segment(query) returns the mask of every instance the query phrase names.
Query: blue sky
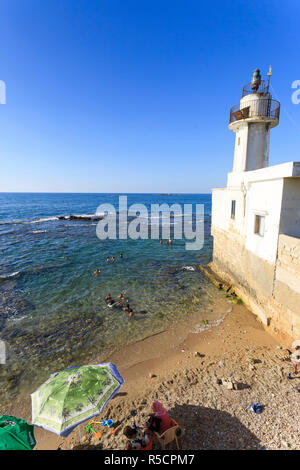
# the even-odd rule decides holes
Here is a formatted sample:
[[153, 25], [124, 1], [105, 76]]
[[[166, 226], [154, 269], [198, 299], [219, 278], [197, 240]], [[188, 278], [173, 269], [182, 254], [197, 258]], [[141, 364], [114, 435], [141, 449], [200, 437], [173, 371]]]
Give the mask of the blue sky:
[[0, 79], [6, 82], [8, 103], [0, 106], [0, 191], [65, 192], [210, 192], [211, 187], [226, 186], [226, 173], [232, 169], [234, 135], [227, 128], [230, 107], [239, 102], [243, 85], [250, 80], [253, 71], [257, 66], [266, 74], [270, 63], [273, 70], [272, 85], [282, 105], [280, 125], [271, 131], [270, 164], [300, 159], [300, 105], [291, 104], [292, 82], [300, 79], [299, 42], [299, 20], [300, 8], [298, 0], [265, 0], [253, 2], [239, 0], [206, 2], [197, 0], [51, 0], [2, 0], [0, 7]]

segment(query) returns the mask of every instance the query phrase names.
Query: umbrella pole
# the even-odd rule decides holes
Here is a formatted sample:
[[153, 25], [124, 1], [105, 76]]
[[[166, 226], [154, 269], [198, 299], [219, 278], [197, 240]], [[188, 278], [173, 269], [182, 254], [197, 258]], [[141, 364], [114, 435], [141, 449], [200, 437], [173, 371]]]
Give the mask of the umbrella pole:
[[78, 427], [79, 433], [79, 437], [80, 443], [81, 445], [81, 435], [80, 424]]

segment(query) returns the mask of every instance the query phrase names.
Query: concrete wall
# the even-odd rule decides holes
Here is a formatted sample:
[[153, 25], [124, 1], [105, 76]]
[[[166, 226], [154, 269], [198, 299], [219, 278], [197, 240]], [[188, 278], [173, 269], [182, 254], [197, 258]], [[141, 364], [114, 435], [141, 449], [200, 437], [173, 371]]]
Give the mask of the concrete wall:
[[[280, 222], [282, 192], [283, 190], [283, 179], [276, 179], [268, 181], [259, 181], [249, 182], [243, 187], [239, 186], [222, 189], [214, 189], [212, 193], [212, 227], [227, 232], [235, 233], [238, 237], [240, 243], [244, 243], [246, 248], [255, 255], [271, 263], [275, 263], [277, 252], [277, 246]], [[255, 233], [255, 215], [260, 215], [265, 217], [265, 228], [263, 237]], [[235, 219], [231, 219], [231, 201], [236, 200], [236, 214]]]
[[[271, 263], [275, 263], [277, 252], [277, 248], [280, 220], [282, 194], [283, 188], [283, 178], [277, 180], [263, 181], [250, 183], [248, 186], [246, 208], [247, 217], [246, 224], [246, 248], [254, 254]], [[264, 216], [265, 226], [263, 237], [255, 233], [254, 229], [255, 225], [255, 215]]]
[[234, 155], [233, 172], [241, 172], [245, 170], [246, 166], [247, 149], [248, 143], [248, 124], [241, 121], [236, 129], [236, 133], [235, 146]]
[[264, 123], [249, 123], [248, 138], [247, 154], [246, 171], [250, 171], [262, 168], [268, 166], [269, 162], [269, 154], [270, 132], [269, 125]]
[[[214, 238], [213, 260], [211, 269], [233, 287], [253, 311], [272, 331], [281, 336], [282, 340], [300, 337], [300, 162], [291, 162], [253, 171], [236, 172], [228, 173], [227, 188], [214, 189], [212, 195], [212, 234]], [[263, 236], [255, 234], [255, 215], [265, 216], [265, 227]], [[231, 200], [236, 200], [236, 210], [235, 219], [231, 218]]]
[[214, 239], [213, 261], [211, 265], [212, 270], [231, 285], [237, 293], [270, 331], [278, 335], [284, 343], [290, 344], [291, 338], [300, 338], [300, 239], [283, 235], [279, 235], [278, 256], [276, 262], [272, 263], [262, 259], [246, 249], [241, 238], [237, 234], [220, 230], [213, 227], [212, 232]]
[[284, 180], [283, 194], [282, 203], [281, 216], [280, 229], [280, 233], [300, 238], [300, 183], [299, 178], [289, 178]]
[[290, 335], [298, 339], [300, 338], [300, 238], [297, 238], [281, 234], [278, 243], [278, 255], [274, 279], [273, 296], [273, 302], [272, 302], [274, 322], [286, 331], [289, 331]]

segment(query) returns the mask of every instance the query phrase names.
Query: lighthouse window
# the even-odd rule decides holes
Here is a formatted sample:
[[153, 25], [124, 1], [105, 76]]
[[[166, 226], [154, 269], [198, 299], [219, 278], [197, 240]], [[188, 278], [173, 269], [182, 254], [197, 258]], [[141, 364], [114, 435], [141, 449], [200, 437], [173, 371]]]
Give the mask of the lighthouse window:
[[232, 200], [231, 203], [231, 219], [235, 219], [236, 202], [236, 200]]
[[255, 226], [254, 230], [255, 234], [262, 236], [264, 236], [265, 226], [265, 216], [255, 215]]

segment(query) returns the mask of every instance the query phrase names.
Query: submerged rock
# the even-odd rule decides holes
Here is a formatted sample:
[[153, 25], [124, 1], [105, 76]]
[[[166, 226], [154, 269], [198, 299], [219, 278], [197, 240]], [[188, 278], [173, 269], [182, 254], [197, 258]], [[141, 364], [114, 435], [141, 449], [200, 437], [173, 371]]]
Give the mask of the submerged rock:
[[104, 219], [104, 216], [90, 215], [92, 216], [80, 215], [74, 215], [70, 214], [72, 215], [63, 216], [59, 216], [58, 219], [59, 220], [74, 220], [91, 221], [99, 221]]

